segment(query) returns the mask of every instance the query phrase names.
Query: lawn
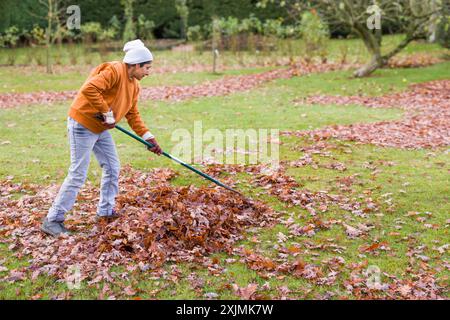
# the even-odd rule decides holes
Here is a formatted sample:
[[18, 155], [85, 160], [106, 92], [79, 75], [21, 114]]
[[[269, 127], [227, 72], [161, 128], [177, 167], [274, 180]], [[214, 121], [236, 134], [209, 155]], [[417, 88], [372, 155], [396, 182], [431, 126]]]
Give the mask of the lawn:
[[[35, 48], [0, 49], [0, 93], [46, 91], [77, 90], [84, 81], [87, 75], [92, 68], [103, 61], [122, 60], [121, 52], [111, 52], [103, 56], [80, 45], [76, 47], [65, 45], [53, 49], [54, 73], [51, 77], [46, 72], [44, 58], [41, 63], [37, 63], [36, 59], [45, 53], [43, 49]], [[182, 52], [167, 50], [155, 52], [154, 68], [158, 69], [171, 68], [170, 72], [156, 73], [142, 81], [142, 86], [181, 85], [191, 85], [205, 81], [218, 79], [228, 75], [251, 74], [273, 69], [277, 63], [287, 64], [291, 55], [294, 61], [298, 61], [304, 49], [304, 43], [300, 40], [279, 40], [276, 49], [269, 52], [240, 52], [234, 53], [227, 51], [221, 52], [218, 64], [218, 74], [212, 74], [212, 58], [209, 52], [196, 51]], [[333, 40], [329, 41], [327, 49], [329, 61], [342, 61], [344, 55], [347, 62], [354, 63], [363, 63], [368, 61], [369, 57], [361, 41], [357, 39], [343, 40]], [[440, 58], [447, 51], [438, 45], [425, 43], [418, 41], [410, 44], [400, 55], [423, 53]], [[388, 51], [401, 41], [402, 37], [398, 35], [384, 36], [383, 50]], [[184, 70], [198, 66], [204, 69], [196, 72], [188, 72]], [[7, 62], [8, 57], [14, 57], [14, 64], [9, 66]], [[76, 61], [70, 60], [72, 55], [76, 57]]]
[[[410, 265], [410, 250], [422, 246], [421, 255], [427, 257], [427, 267], [441, 286], [448, 289], [448, 228], [450, 207], [449, 146], [434, 150], [405, 150], [331, 139], [330, 155], [316, 154], [312, 158], [322, 165], [336, 161], [345, 165], [346, 170], [340, 171], [318, 166], [288, 167], [286, 173], [300, 184], [301, 188], [315, 192], [340, 193], [354, 199], [371, 198], [380, 208], [364, 217], [351, 215], [337, 206], [319, 214], [322, 220], [341, 220], [351, 225], [362, 223], [374, 226], [364, 237], [349, 238], [339, 224], [311, 235], [288, 236], [281, 244], [287, 248], [312, 243], [317, 246], [302, 252], [301, 259], [306, 263], [321, 264], [325, 260], [338, 257], [346, 262], [334, 283], [324, 286], [289, 274], [270, 277], [252, 269], [236, 255], [220, 253], [211, 256], [224, 271], [218, 275], [194, 263], [166, 263], [163, 268], [170, 274], [176, 272], [176, 280], [152, 278], [146, 272], [133, 272], [130, 279], [111, 284], [111, 296], [118, 298], [203, 299], [212, 295], [221, 299], [238, 299], [231, 283], [243, 288], [252, 283], [258, 284], [260, 297], [278, 299], [283, 296], [294, 299], [359, 298], [354, 292], [348, 292], [348, 283], [354, 271], [352, 265], [374, 266], [381, 271], [381, 283], [389, 282], [391, 275], [406, 281], [415, 281], [413, 271], [420, 265]], [[374, 109], [361, 106], [301, 105], [294, 101], [314, 94], [375, 96], [406, 90], [409, 84], [449, 78], [450, 62], [424, 68], [379, 70], [367, 79], [351, 79], [351, 71], [338, 71], [277, 80], [248, 91], [217, 97], [191, 99], [179, 102], [145, 101], [139, 104], [142, 116], [165, 150], [170, 151], [174, 145], [172, 133], [180, 127], [192, 132], [194, 121], [202, 121], [203, 129], [246, 129], [273, 128], [281, 131], [308, 130], [335, 124], [386, 121], [402, 118], [403, 111], [399, 109]], [[63, 181], [69, 165], [69, 147], [66, 134], [67, 102], [51, 105], [33, 105], [0, 110], [0, 179], [46, 186]], [[97, 299], [105, 283], [90, 285], [83, 281], [81, 290], [72, 290], [68, 297], [66, 283], [41, 275], [32, 281], [30, 272], [25, 280], [14, 282], [0, 281], [0, 299], [19, 299], [63, 297], [79, 299]], [[143, 171], [164, 167], [175, 169], [180, 174], [171, 182], [176, 185], [206, 185], [202, 179], [165, 158], [155, 156], [117, 130], [112, 132], [117, 145], [121, 163]], [[12, 67], [0, 68], [0, 92], [27, 92], [39, 90], [76, 90], [87, 75], [79, 71], [50, 76], [35, 73], [10, 75]], [[234, 246], [277, 260], [280, 235], [289, 235], [287, 225], [279, 224], [271, 228], [248, 229], [245, 239]], [[283, 214], [283, 219], [291, 218], [300, 225], [308, 224], [312, 217], [300, 206], [290, 206], [262, 188], [252, 185], [250, 174], [240, 173], [237, 187], [247, 195], [262, 201]], [[262, 72], [268, 69], [254, 68], [214, 75], [205, 72], [153, 75], [143, 85], [190, 85], [224, 76]], [[280, 161], [297, 160], [305, 154], [298, 149], [313, 144], [309, 139], [281, 136]], [[6, 244], [0, 244], [0, 266], [6, 267], [0, 273], [0, 279], [8, 275], [8, 271], [28, 266], [27, 256], [16, 258]], [[87, 180], [96, 185], [100, 184], [101, 170], [93, 156]], [[405, 53], [439, 50], [433, 45], [416, 44]], [[337, 185], [340, 180], [351, 176], [356, 180], [349, 189], [344, 191]], [[362, 247], [381, 242], [387, 244], [388, 250], [363, 251]], [[204, 287], [193, 289], [191, 277], [204, 279]], [[342, 249], [338, 252], [319, 248], [330, 243]], [[134, 295], [125, 295], [123, 289], [130, 286], [136, 291]], [[358, 52], [359, 45], [349, 40], [351, 50]], [[334, 51], [343, 44], [334, 40], [331, 44]], [[387, 46], [394, 40], [388, 37]], [[443, 289], [445, 295], [448, 299], [448, 290]], [[168, 59], [174, 59], [171, 52]], [[35, 76], [34, 81], [26, 81]]]

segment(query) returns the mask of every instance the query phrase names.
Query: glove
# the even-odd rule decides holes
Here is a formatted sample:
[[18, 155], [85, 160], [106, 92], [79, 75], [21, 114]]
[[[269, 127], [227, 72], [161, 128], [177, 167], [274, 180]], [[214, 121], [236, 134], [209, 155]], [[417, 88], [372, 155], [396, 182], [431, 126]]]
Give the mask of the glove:
[[103, 113], [104, 121], [107, 124], [111, 125], [115, 123], [115, 119], [113, 113], [113, 111], [108, 111], [110, 112]]
[[162, 150], [157, 142], [155, 138], [151, 138], [146, 140], [147, 141], [153, 145], [155, 147], [151, 148], [147, 147], [147, 149], [153, 152], [158, 155], [160, 155], [162, 154]]

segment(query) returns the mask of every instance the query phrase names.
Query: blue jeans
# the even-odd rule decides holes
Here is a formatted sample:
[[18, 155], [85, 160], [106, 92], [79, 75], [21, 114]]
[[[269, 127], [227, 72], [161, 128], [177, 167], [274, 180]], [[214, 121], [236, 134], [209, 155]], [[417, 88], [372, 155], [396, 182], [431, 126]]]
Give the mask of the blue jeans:
[[118, 182], [120, 166], [116, 148], [110, 132], [106, 130], [99, 134], [95, 134], [70, 117], [68, 117], [67, 129], [70, 144], [71, 158], [71, 163], [68, 174], [59, 190], [57, 197], [48, 212], [47, 217], [49, 221], [63, 222], [65, 213], [72, 209], [77, 197], [78, 192], [83, 185], [86, 179], [90, 160], [91, 151], [93, 151], [102, 169], [102, 174], [100, 198], [96, 215], [103, 216], [111, 215], [115, 204], [115, 198], [118, 192]]

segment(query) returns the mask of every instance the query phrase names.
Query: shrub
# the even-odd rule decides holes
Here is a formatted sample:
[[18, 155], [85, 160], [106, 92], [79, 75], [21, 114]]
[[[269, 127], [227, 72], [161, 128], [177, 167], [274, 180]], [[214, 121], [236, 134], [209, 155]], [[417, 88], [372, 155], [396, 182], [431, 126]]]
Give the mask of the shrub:
[[45, 44], [45, 36], [46, 38], [45, 30], [38, 25], [34, 25], [32, 30], [30, 32], [31, 38], [31, 42], [37, 45], [41, 45]]
[[264, 22], [262, 31], [264, 35], [269, 36], [281, 37], [283, 33], [283, 31], [282, 20], [278, 19], [269, 19]]
[[261, 21], [255, 16], [252, 13], [249, 18], [246, 18], [242, 20], [239, 27], [239, 31], [242, 32], [246, 32], [255, 34], [259, 34], [261, 33], [263, 29], [263, 25]]
[[151, 20], [147, 20], [143, 14], [142, 14], [138, 16], [137, 25], [137, 34], [138, 38], [145, 40], [150, 40], [154, 38], [153, 31], [155, 27], [155, 23]]
[[119, 33], [121, 29], [121, 24], [119, 20], [116, 15], [113, 15], [109, 21], [109, 26], [119, 34]]
[[20, 37], [20, 33], [18, 28], [16, 26], [12, 26], [5, 30], [4, 34], [0, 36], [0, 46], [5, 47], [15, 47]]
[[194, 26], [188, 27], [187, 34], [188, 41], [198, 41], [203, 39], [201, 27], [198, 25]]
[[116, 35], [117, 35], [117, 31], [116, 30], [112, 28], [108, 28], [103, 30], [102, 31], [98, 37], [99, 40], [102, 41], [109, 41], [115, 39]]
[[79, 52], [74, 45], [70, 45], [69, 52], [69, 61], [71, 65], [75, 65], [79, 62], [78, 61]]
[[84, 41], [89, 43], [90, 42], [95, 42], [100, 39], [101, 36], [103, 32], [102, 28], [100, 23], [96, 22], [89, 22], [82, 25], [81, 26], [81, 33]]
[[180, 26], [181, 28], [180, 33], [181, 37], [185, 39], [187, 34], [188, 23], [189, 9], [187, 5], [186, 0], [175, 0], [175, 4], [176, 10], [179, 16], [181, 21]]
[[450, 48], [450, 15], [446, 16], [443, 16], [438, 26], [437, 31], [436, 37], [439, 44], [446, 48]]
[[329, 31], [327, 25], [323, 23], [318, 15], [314, 10], [309, 12], [304, 12], [301, 17], [301, 37], [303, 38], [305, 46], [304, 51], [305, 56], [307, 60], [308, 60], [315, 56], [320, 56], [324, 61], [326, 58], [328, 41], [329, 39]]
[[122, 38], [124, 42], [132, 40], [136, 38], [136, 32], [135, 25], [133, 19], [133, 4], [134, 0], [121, 0], [121, 4], [125, 7], [124, 8], [125, 25], [123, 33]]

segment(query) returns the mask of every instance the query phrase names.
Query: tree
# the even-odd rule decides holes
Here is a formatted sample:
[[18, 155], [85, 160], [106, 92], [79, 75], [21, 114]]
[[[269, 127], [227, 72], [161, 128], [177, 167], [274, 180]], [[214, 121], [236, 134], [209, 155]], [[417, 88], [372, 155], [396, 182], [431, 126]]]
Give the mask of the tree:
[[188, 26], [188, 22], [189, 10], [185, 0], [175, 0], [175, 6], [178, 14], [179, 14], [181, 21], [181, 30], [180, 35], [181, 33], [181, 38], [186, 39], [187, 30]]
[[123, 35], [123, 41], [126, 42], [132, 40], [136, 38], [135, 25], [133, 19], [133, 4], [135, 0], [121, 0], [121, 3], [124, 7], [124, 14], [126, 21], [124, 30]]
[[435, 31], [436, 31], [435, 35], [436, 39], [435, 40], [444, 47], [446, 48], [450, 48], [450, 2], [445, 3], [447, 4], [444, 3], [442, 12], [438, 19], [438, 23]]
[[307, 11], [302, 14], [301, 19], [301, 24], [300, 33], [304, 43], [304, 55], [307, 62], [311, 61], [312, 57], [319, 55], [324, 63], [326, 60], [328, 43], [329, 39], [329, 33], [328, 26], [322, 22], [320, 18], [314, 10], [311, 12]]
[[[359, 69], [355, 71], [354, 76], [359, 77], [370, 75], [373, 71], [386, 65], [390, 59], [401, 51], [411, 42], [418, 39], [426, 37], [427, 31], [428, 21], [440, 8], [436, 1], [428, 0], [380, 0], [376, 1], [366, 0], [345, 0], [341, 1], [321, 0], [310, 1], [324, 16], [331, 23], [339, 23], [348, 25], [363, 41], [371, 56], [371, 61]], [[381, 26], [382, 20], [397, 20], [401, 21], [405, 35], [401, 42], [394, 49], [383, 55], [381, 51], [382, 41], [382, 30]], [[379, 19], [380, 25], [377, 26], [377, 19]], [[368, 13], [371, 14], [368, 18]]]
[[137, 34], [140, 39], [145, 40], [149, 40], [153, 39], [154, 35], [153, 34], [153, 29], [155, 28], [155, 24], [152, 20], [147, 20], [145, 16], [142, 14], [140, 14], [137, 21]]
[[57, 40], [60, 45], [61, 43], [62, 35], [66, 28], [65, 24], [63, 23], [61, 17], [65, 12], [64, 8], [61, 8], [62, 0], [39, 0], [39, 4], [46, 9], [46, 16], [39, 16], [34, 13], [29, 11], [29, 14], [40, 19], [46, 20], [47, 24], [45, 30], [45, 36], [46, 58], [46, 69], [47, 73], [52, 73], [51, 54], [51, 47]]
[[[370, 54], [371, 58], [369, 63], [354, 72], [354, 77], [360, 77], [370, 75], [373, 71], [386, 65], [390, 59], [402, 50], [412, 41], [425, 37], [428, 32], [429, 22], [430, 18], [442, 9], [442, 0], [343, 0], [339, 1], [335, 0], [313, 0], [309, 1], [293, 0], [262, 0], [260, 2], [263, 7], [266, 2], [277, 2], [288, 7], [288, 12], [295, 13], [302, 10], [315, 8], [325, 21], [331, 26], [344, 26], [348, 27], [361, 38]], [[382, 42], [382, 26], [377, 23], [382, 21], [399, 22], [402, 26], [405, 36], [402, 40], [396, 47], [386, 54], [382, 54], [381, 50]]]
[[269, 3], [272, 3], [277, 4], [281, 7], [285, 8], [287, 13], [288, 17], [294, 21], [298, 21], [301, 16], [301, 14], [307, 6], [307, 0], [259, 0], [256, 5], [257, 7], [266, 8]]
[[213, 16], [212, 19], [212, 31], [211, 29], [212, 35], [212, 44], [213, 64], [213, 73], [216, 74], [217, 70], [217, 60], [219, 53], [218, 48], [219, 44], [221, 41], [221, 29], [220, 20], [217, 16]]

